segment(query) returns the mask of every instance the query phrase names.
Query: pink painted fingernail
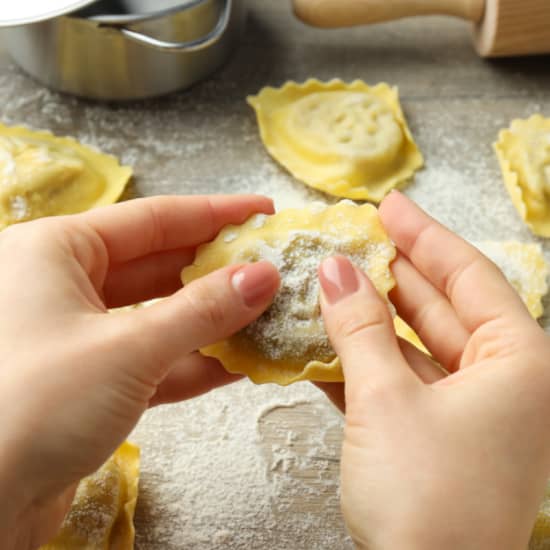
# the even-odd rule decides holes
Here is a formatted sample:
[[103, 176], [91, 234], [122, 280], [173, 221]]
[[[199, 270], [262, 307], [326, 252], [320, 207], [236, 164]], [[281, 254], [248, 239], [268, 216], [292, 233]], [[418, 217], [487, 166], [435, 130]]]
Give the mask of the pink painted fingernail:
[[277, 273], [273, 266], [269, 263], [264, 261], [244, 266], [233, 274], [231, 281], [233, 286], [238, 293], [242, 296], [243, 300], [248, 307], [253, 307], [264, 304], [272, 297], [276, 291], [278, 283], [278, 278]]
[[329, 303], [333, 304], [342, 299], [356, 292], [359, 287], [359, 282], [355, 270], [350, 262], [347, 258], [340, 256], [326, 258], [322, 263], [319, 270], [320, 283], [324, 294]]

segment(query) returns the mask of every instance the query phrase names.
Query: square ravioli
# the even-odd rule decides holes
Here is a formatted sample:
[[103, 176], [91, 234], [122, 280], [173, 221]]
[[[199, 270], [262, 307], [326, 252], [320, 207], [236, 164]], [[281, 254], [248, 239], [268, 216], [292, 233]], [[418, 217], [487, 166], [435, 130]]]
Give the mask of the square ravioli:
[[403, 187], [423, 164], [423, 158], [413, 139], [400, 106], [397, 89], [384, 83], [372, 87], [359, 80], [349, 84], [337, 79], [324, 83], [313, 78], [302, 84], [288, 82], [280, 88], [264, 87], [258, 94], [247, 98], [249, 104], [255, 109], [262, 141], [270, 154], [300, 181], [314, 188], [338, 197], [375, 202], [380, 202], [391, 189]]
[[201, 350], [203, 354], [217, 358], [229, 372], [245, 374], [256, 383], [274, 382], [285, 385], [301, 380], [311, 380], [333, 382], [344, 380], [339, 360], [332, 348], [326, 334], [320, 309], [319, 298], [318, 266], [326, 257], [336, 254], [345, 255], [368, 274], [381, 296], [385, 297], [394, 284], [389, 266], [395, 255], [395, 248], [383, 228], [376, 208], [369, 204], [358, 206], [349, 201], [343, 201], [333, 206], [318, 204], [309, 208], [284, 210], [271, 216], [256, 215], [240, 226], [229, 226], [223, 229], [214, 241], [199, 247], [194, 263], [183, 270], [182, 277], [185, 284], [224, 266], [262, 260], [268, 260], [278, 268], [281, 276], [281, 284], [271, 306], [254, 322], [230, 338]]
[[98, 206], [109, 204], [118, 200], [131, 176], [132, 172], [130, 168], [119, 164], [116, 158], [85, 146], [68, 137], [57, 137], [46, 131], [34, 131], [24, 127], [10, 127], [0, 124], [0, 229], [12, 224], [45, 216], [77, 213]]
[[473, 243], [479, 250], [499, 267], [508, 281], [519, 294], [532, 316], [536, 319], [542, 316], [543, 312], [542, 298], [547, 294], [548, 290], [547, 282], [549, 271], [548, 265], [544, 258], [541, 246], [535, 243], [524, 243], [513, 241], [485, 241]]
[[134, 546], [134, 529], [133, 520], [138, 491], [140, 451], [138, 447], [128, 442], [124, 442], [98, 471], [80, 481], [71, 507], [63, 522], [59, 532], [53, 540], [38, 550], [132, 550]]
[[550, 119], [537, 114], [526, 120], [517, 119], [512, 122], [510, 128], [500, 132], [498, 141], [494, 145], [502, 171], [504, 181], [514, 205], [522, 218], [534, 234], [550, 238]]

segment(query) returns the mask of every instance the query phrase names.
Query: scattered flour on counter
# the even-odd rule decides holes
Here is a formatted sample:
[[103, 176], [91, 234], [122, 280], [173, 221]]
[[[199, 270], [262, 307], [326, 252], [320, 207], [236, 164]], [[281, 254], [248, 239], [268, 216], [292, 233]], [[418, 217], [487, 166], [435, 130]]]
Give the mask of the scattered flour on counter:
[[331, 204], [338, 202], [338, 198], [329, 196], [308, 187], [295, 180], [266, 155], [257, 164], [251, 163], [250, 172], [245, 174], [227, 174], [217, 181], [221, 189], [233, 189], [235, 193], [254, 193], [268, 196], [274, 200], [276, 211], [291, 208], [298, 208], [310, 205], [314, 203]]
[[246, 380], [189, 402], [150, 410], [129, 438], [142, 447], [142, 471], [136, 520], [137, 530], [136, 548], [146, 548], [153, 542], [167, 550], [184, 549], [211, 550], [215, 541], [230, 549], [271, 548], [342, 548], [351, 550], [352, 546], [343, 529], [326, 529], [327, 514], [331, 515], [331, 526], [339, 515], [338, 494], [338, 466], [342, 418], [312, 384], [304, 383], [285, 388], [270, 385], [256, 386]]

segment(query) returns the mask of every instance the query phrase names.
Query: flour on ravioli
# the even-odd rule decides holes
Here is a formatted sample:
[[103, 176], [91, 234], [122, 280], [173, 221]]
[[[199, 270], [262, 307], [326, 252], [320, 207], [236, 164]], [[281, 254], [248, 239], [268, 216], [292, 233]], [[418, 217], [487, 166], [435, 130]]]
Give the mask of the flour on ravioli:
[[184, 269], [182, 275], [185, 284], [223, 266], [267, 259], [277, 267], [281, 275], [281, 286], [270, 308], [256, 321], [229, 339], [201, 350], [204, 354], [218, 358], [228, 371], [247, 374], [255, 383], [273, 382], [284, 384], [306, 379], [321, 381], [343, 381], [343, 375], [339, 361], [330, 344], [324, 328], [319, 302], [318, 267], [324, 258], [337, 254], [345, 255], [366, 272], [382, 296], [386, 297], [394, 282], [389, 266], [395, 255], [395, 248], [381, 225], [376, 208], [371, 205], [358, 206], [346, 200], [333, 206], [315, 205], [309, 208], [284, 210], [272, 216], [257, 215], [241, 226], [230, 226], [224, 229], [213, 242], [200, 247], [193, 265]]
[[512, 122], [510, 128], [500, 132], [498, 141], [494, 145], [500, 164], [505, 184], [513, 203], [521, 217], [534, 234], [550, 238], [550, 118], [545, 118], [540, 115], [535, 115], [526, 120], [517, 119]]
[[108, 460], [94, 473], [80, 481], [71, 507], [63, 522], [57, 535], [47, 544], [41, 547], [40, 550], [132, 550], [134, 546], [134, 531], [133, 519], [138, 493], [139, 469], [139, 447], [125, 441]]
[[0, 229], [12, 224], [45, 216], [77, 213], [94, 207], [113, 203], [120, 197], [132, 173], [130, 167], [120, 166], [116, 158], [80, 144], [72, 138], [57, 137], [46, 131], [35, 131], [22, 127], [9, 127], [0, 124]]
[[523, 243], [515, 241], [484, 241], [473, 243], [479, 250], [499, 267], [508, 281], [518, 293], [532, 315], [535, 319], [541, 317], [543, 313], [542, 299], [548, 291], [548, 286], [547, 282], [549, 269], [543, 255], [541, 246], [536, 243]]

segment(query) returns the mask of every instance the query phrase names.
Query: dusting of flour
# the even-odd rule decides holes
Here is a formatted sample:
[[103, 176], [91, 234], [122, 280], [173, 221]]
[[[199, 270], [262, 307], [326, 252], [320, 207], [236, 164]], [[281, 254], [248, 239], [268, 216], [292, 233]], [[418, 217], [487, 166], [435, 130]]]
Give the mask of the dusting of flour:
[[247, 345], [252, 345], [261, 355], [275, 361], [288, 359], [305, 361], [314, 360], [330, 362], [335, 356], [324, 327], [319, 300], [320, 287], [317, 272], [320, 264], [324, 258], [338, 254], [346, 256], [366, 273], [372, 273], [372, 264], [383, 261], [386, 267], [394, 257], [394, 247], [388, 243], [370, 243], [367, 226], [362, 237], [336, 236], [312, 230], [302, 231], [296, 230], [289, 233], [284, 240], [279, 238], [273, 246], [264, 241], [259, 241], [250, 252], [246, 251], [243, 260], [249, 259], [252, 254], [255, 260], [262, 259], [267, 260], [277, 267], [281, 277], [280, 288], [269, 309], [240, 333], [245, 337]]
[[272, 385], [256, 386], [246, 380], [186, 403], [150, 410], [130, 438], [142, 447], [142, 475], [136, 520], [137, 529], [137, 548], [149, 548], [152, 541], [159, 547], [167, 550], [224, 548], [248, 550], [252, 548], [336, 548], [353, 549], [343, 528], [326, 528], [327, 514], [333, 519], [340, 517], [338, 501], [338, 469], [342, 419], [313, 385], [301, 382], [285, 389]]

